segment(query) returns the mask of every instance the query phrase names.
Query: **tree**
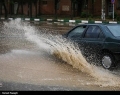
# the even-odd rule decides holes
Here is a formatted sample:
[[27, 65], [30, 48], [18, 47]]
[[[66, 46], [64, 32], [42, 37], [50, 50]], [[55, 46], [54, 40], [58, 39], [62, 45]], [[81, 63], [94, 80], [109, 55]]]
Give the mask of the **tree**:
[[0, 18], [2, 14], [2, 3], [0, 1]]
[[29, 15], [31, 19], [32, 17], [32, 0], [29, 0], [28, 4], [29, 2], [29, 13], [30, 11]]
[[37, 6], [38, 0], [34, 0], [33, 2], [35, 7], [35, 13], [36, 11], [35, 16], [36, 18], [37, 16]]
[[55, 18], [57, 18], [57, 14], [58, 4], [60, 0], [55, 0], [54, 7], [55, 5]]
[[14, 1], [12, 0], [10, 0], [9, 3], [10, 6], [9, 9], [10, 14], [13, 15], [13, 7]]
[[40, 16], [41, 12], [40, 9], [41, 11], [40, 7], [41, 3], [41, 0], [39, 0], [38, 12], [38, 13]]
[[2, 5], [4, 8], [5, 14], [5, 18], [7, 18], [8, 14], [8, 12], [5, 4], [5, 0], [0, 0], [0, 15], [2, 15]]
[[28, 14], [31, 19], [32, 17], [32, 8], [33, 8], [32, 4], [34, 4], [36, 12], [36, 18], [37, 16], [37, 4], [38, 0], [26, 0], [26, 3], [28, 3], [29, 13]]
[[18, 7], [17, 14], [19, 10], [19, 8], [21, 5], [21, 13], [23, 16], [23, 8], [24, 0], [18, 0]]
[[76, 17], [76, 12], [78, 16], [79, 15], [82, 13], [84, 2], [85, 4], [86, 0], [71, 0], [71, 20], [75, 15]]
[[92, 14], [94, 14], [94, 0], [92, 0]]

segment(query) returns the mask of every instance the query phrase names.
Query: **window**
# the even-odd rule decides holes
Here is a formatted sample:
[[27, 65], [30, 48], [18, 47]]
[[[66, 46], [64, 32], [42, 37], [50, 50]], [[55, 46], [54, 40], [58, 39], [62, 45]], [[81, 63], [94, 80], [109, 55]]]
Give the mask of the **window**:
[[56, 1], [56, 0], [55, 1], [55, 9], [59, 10], [60, 2], [59, 0]]
[[88, 0], [85, 0], [83, 7], [84, 9], [88, 9]]
[[97, 26], [90, 26], [86, 32], [85, 37], [86, 38], [98, 38], [99, 35], [101, 31], [99, 27]]
[[104, 34], [101, 32], [100, 31], [99, 38], [101, 39], [105, 38]]
[[47, 5], [47, 0], [43, 0], [42, 3], [43, 5]]
[[120, 10], [120, 0], [117, 0], [117, 9]]
[[77, 27], [71, 31], [68, 35], [69, 38], [76, 37], [81, 37], [82, 34], [86, 27], [87, 26], [79, 26]]
[[119, 37], [120, 37], [120, 33], [119, 29], [120, 31], [120, 26], [118, 25], [114, 26], [107, 26], [107, 27], [114, 36]]

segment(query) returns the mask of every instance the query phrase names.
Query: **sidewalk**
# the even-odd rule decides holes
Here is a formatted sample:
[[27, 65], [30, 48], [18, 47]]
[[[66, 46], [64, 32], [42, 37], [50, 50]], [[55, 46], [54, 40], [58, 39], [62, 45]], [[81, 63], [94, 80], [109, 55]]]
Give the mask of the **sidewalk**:
[[[74, 23], [79, 23], [77, 24], [82, 23], [93, 23], [91, 24], [96, 23], [104, 23], [108, 24], [109, 23], [120, 24], [120, 21], [111, 21], [113, 20], [108, 21], [104, 20], [106, 21], [98, 20], [86, 20], [82, 19], [84, 20], [76, 19], [72, 19], [74, 20], [68, 19], [59, 19], [45, 18], [18, 18], [25, 21], [33, 21], [38, 22], [45, 21], [58, 23], [57, 22], [65, 23], [63, 22]], [[8, 18], [8, 20], [19, 19], [17, 18]], [[1, 17], [0, 20], [5, 20], [5, 18], [3, 17]]]

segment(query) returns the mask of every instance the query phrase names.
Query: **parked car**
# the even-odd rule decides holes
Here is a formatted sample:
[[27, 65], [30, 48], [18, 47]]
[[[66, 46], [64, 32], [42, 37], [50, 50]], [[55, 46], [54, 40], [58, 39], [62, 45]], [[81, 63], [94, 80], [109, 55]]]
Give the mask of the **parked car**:
[[76, 43], [77, 43], [80, 48], [82, 53], [85, 57], [87, 59], [91, 62], [97, 62], [101, 64], [105, 69], [112, 69], [118, 66], [118, 62], [120, 61], [120, 25], [118, 24], [81, 24], [76, 26], [66, 33], [63, 36], [68, 39]]

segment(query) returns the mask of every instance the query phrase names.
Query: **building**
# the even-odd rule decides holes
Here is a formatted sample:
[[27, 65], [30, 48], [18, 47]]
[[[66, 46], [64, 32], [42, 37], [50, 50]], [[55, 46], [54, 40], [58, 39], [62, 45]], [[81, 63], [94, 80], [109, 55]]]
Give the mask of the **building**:
[[[120, 15], [120, 0], [0, 0], [0, 16], [4, 16], [4, 15], [8, 16], [17, 15], [15, 16], [22, 15], [30, 17], [39, 17], [41, 15], [65, 16], [78, 17], [84, 16], [86, 13], [86, 16], [101, 16], [103, 11], [105, 16], [109, 16], [113, 14], [113, 8], [115, 13], [115, 14]], [[114, 5], [112, 2], [110, 1], [114, 1]]]

